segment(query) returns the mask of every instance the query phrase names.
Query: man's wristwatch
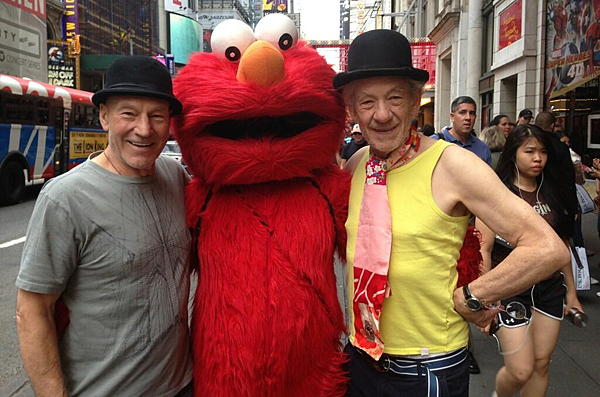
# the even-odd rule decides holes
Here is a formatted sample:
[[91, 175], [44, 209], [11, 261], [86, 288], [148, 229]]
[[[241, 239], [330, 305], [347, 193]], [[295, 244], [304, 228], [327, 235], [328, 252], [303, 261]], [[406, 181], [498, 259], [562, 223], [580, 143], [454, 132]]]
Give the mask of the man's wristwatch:
[[466, 300], [465, 304], [469, 310], [475, 312], [479, 311], [483, 309], [483, 305], [482, 304], [476, 297], [472, 295], [469, 289], [468, 284], [463, 286], [463, 291], [465, 299]]

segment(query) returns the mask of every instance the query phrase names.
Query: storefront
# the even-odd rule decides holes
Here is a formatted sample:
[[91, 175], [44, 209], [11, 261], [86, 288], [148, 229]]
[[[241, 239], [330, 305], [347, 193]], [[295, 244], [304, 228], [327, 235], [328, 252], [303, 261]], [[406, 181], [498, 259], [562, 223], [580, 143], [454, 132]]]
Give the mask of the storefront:
[[584, 4], [569, 4], [565, 6], [563, 1], [549, 0], [548, 4], [546, 40], [545, 93], [545, 108], [554, 112], [557, 119], [557, 127], [571, 134], [571, 144], [575, 151], [590, 158], [600, 156], [600, 105], [598, 101], [600, 94], [600, 51], [596, 50], [600, 45], [600, 1], [583, 2]]

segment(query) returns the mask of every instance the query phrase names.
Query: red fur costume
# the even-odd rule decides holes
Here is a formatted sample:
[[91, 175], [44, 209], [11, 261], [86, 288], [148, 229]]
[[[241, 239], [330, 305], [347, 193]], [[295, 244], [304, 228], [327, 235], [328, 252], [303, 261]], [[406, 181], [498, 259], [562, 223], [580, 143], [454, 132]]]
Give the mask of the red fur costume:
[[344, 255], [349, 176], [332, 163], [342, 137], [345, 120], [345, 110], [341, 96], [332, 87], [333, 71], [315, 50], [300, 43], [282, 52], [284, 63], [284, 80], [265, 85], [239, 81], [238, 64], [207, 53], [194, 55], [175, 80], [175, 93], [184, 105], [184, 113], [172, 122], [185, 161], [194, 177], [186, 192], [188, 226], [200, 230], [197, 240], [199, 283], [194, 300], [192, 334], [195, 396], [262, 396], [269, 397], [342, 396], [345, 390], [344, 361], [339, 339], [344, 327], [342, 312], [337, 298], [333, 262], [334, 251], [338, 248]]

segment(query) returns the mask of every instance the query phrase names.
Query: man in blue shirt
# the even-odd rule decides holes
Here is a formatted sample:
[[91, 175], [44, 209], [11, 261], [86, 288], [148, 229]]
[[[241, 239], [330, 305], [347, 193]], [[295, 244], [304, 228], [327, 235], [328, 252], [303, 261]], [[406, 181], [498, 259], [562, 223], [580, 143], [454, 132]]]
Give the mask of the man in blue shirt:
[[432, 135], [431, 138], [444, 140], [462, 147], [472, 152], [483, 160], [491, 167], [492, 165], [492, 158], [491, 153], [487, 145], [475, 136], [473, 129], [476, 118], [476, 103], [470, 96], [460, 96], [453, 101], [451, 105], [451, 110], [450, 117], [452, 125], [443, 128], [441, 133]]
[[[453, 126], [447, 126], [443, 128], [441, 133], [432, 135], [431, 138], [444, 140], [462, 147], [472, 152], [492, 167], [492, 159], [491, 152], [486, 144], [479, 139], [475, 134], [473, 130], [476, 118], [476, 103], [470, 96], [458, 96], [452, 103], [450, 117]], [[473, 354], [473, 345], [471, 332], [469, 332], [469, 368], [471, 374], [478, 374], [480, 371], [478, 364]]]

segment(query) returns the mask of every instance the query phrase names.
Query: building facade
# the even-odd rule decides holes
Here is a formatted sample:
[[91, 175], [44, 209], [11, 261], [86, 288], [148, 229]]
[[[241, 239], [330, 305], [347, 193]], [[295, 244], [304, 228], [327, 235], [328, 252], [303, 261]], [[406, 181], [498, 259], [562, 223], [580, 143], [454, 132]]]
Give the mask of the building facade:
[[450, 105], [453, 99], [462, 95], [471, 96], [478, 104], [478, 121], [476, 125], [476, 132], [484, 128], [495, 115], [506, 114], [514, 122], [521, 110], [528, 108], [535, 114], [544, 108], [545, 28], [546, 0], [526, 0], [437, 0], [429, 1], [432, 11], [426, 15], [433, 18], [434, 23], [427, 35], [437, 44], [437, 56], [436, 67], [437, 73], [436, 90], [435, 129], [439, 130], [450, 123]]

